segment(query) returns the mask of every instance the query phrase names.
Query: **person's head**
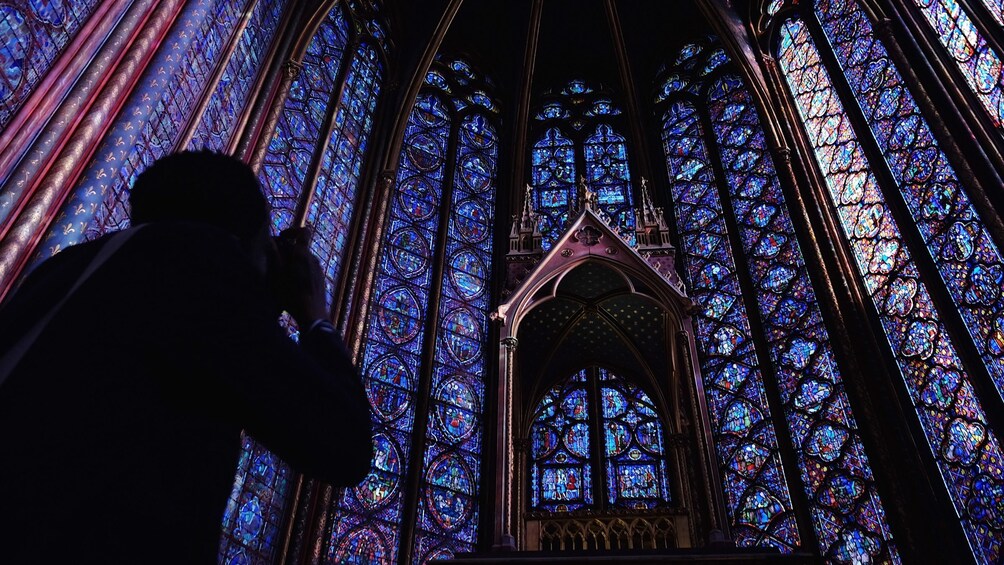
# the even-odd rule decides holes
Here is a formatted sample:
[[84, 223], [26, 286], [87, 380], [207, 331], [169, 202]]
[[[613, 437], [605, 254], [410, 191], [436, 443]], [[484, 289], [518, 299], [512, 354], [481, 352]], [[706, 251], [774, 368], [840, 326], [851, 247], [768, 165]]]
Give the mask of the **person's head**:
[[137, 177], [129, 196], [130, 214], [133, 225], [145, 223], [171, 221], [192, 221], [206, 223], [220, 228], [236, 236], [260, 270], [265, 270], [272, 244], [269, 234], [269, 205], [260, 188], [257, 178], [249, 166], [232, 156], [205, 150], [174, 153], [157, 160]]
[[256, 176], [246, 164], [231, 156], [206, 150], [175, 153], [157, 160], [137, 177], [129, 196], [132, 224], [168, 221], [194, 221], [207, 223], [223, 229], [245, 242], [252, 240], [269, 226], [269, 205], [262, 193]]

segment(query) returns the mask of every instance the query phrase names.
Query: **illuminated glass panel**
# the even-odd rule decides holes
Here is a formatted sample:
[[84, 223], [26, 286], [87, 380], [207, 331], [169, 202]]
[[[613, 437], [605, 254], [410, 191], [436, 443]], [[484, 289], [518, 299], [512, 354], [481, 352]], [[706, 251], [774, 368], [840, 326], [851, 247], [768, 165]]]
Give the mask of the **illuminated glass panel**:
[[695, 318], [700, 364], [734, 537], [740, 546], [773, 545], [787, 552], [800, 544], [791, 498], [778, 451], [778, 445], [738, 278], [721, 205], [697, 112], [689, 103], [675, 102], [663, 117], [663, 139], [680, 245], [686, 259], [685, 279], [689, 279], [690, 296], [704, 308]]
[[[986, 40], [957, 0], [914, 0], [924, 18], [935, 32], [939, 40], [958, 67], [968, 84], [995, 123], [999, 128], [1004, 122], [1004, 97], [1001, 92], [1004, 87], [1004, 75], [1000, 58], [992, 49]], [[999, 20], [1001, 7], [997, 7], [995, 15]]]
[[[932, 453], [938, 465], [977, 560], [992, 563], [1000, 558], [1002, 537], [1001, 490], [1004, 480], [1001, 451], [997, 437], [987, 428], [986, 417], [958, 355], [938, 314], [880, 191], [878, 183], [804, 23], [795, 19], [782, 25], [777, 57], [801, 116], [842, 227], [895, 356]], [[850, 12], [843, 21], [860, 25]], [[865, 43], [858, 55], [867, 56], [869, 44]], [[890, 103], [897, 109], [904, 100], [895, 98]]]
[[96, 0], [16, 0], [0, 4], [0, 129], [4, 128], [63, 51], [100, 2]]
[[[361, 548], [384, 557], [376, 562], [396, 562], [403, 500], [401, 493], [407, 470], [406, 466], [414, 440], [412, 434], [415, 418], [415, 403], [422, 362], [425, 319], [429, 306], [434, 256], [435, 235], [440, 228], [440, 208], [443, 194], [450, 128], [449, 111], [443, 101], [432, 95], [420, 95], [407, 123], [387, 231], [387, 242], [381, 252], [362, 356], [363, 381], [373, 410], [376, 455], [372, 470], [359, 486], [345, 490], [336, 504], [336, 515], [328, 557], [336, 562], [362, 562], [366, 560]], [[450, 473], [449, 462], [430, 471]]]
[[312, 251], [320, 260], [325, 274], [328, 302], [332, 299], [346, 241], [349, 234], [357, 189], [361, 175], [373, 121], [374, 112], [381, 89], [383, 66], [377, 51], [364, 43], [354, 55], [348, 69], [345, 86], [335, 114], [333, 128], [325, 148], [308, 215], [308, 225], [313, 227]]
[[445, 268], [439, 308], [438, 331], [431, 386], [431, 396], [414, 551], [415, 559], [423, 563], [434, 556], [442, 557], [475, 550], [478, 517], [477, 490], [481, 468], [483, 402], [485, 397], [486, 360], [492, 358], [486, 350], [490, 301], [488, 282], [492, 269], [493, 211], [497, 181], [498, 135], [483, 115], [475, 114], [463, 119], [459, 128], [449, 222], [445, 250]]
[[821, 554], [836, 562], [879, 562], [899, 559], [858, 430], [849, 405], [840, 373], [797, 240], [753, 101], [738, 77], [728, 75], [711, 83], [708, 108], [723, 165], [726, 184], [756, 291], [759, 312], [793, 443]]
[[247, 436], [242, 436], [242, 447], [235, 484], [224, 513], [219, 563], [226, 565], [244, 563], [268, 563], [282, 539], [280, 531], [291, 474], [290, 468], [264, 448]]
[[531, 444], [530, 489], [531, 495], [530, 508], [555, 512], [565, 512], [594, 505], [590, 457], [589, 392], [588, 370], [584, 370], [576, 378], [568, 379], [550, 390], [535, 408], [530, 432]]
[[670, 494], [664, 448], [664, 433], [654, 403], [644, 391], [600, 367], [599, 372], [601, 428], [603, 434], [604, 456], [608, 501], [612, 507], [637, 508], [653, 508], [670, 500]]
[[1004, 0], [980, 0], [997, 24], [1004, 26]]
[[575, 149], [573, 144], [557, 127], [548, 129], [534, 146], [532, 154], [532, 180], [534, 188], [534, 208], [540, 216], [540, 231], [542, 235], [542, 246], [545, 251], [549, 250], [561, 234], [568, 219], [569, 207], [574, 200], [576, 192], [575, 181]]
[[286, 0], [258, 0], [255, 5], [217, 84], [211, 95], [205, 110], [200, 117], [187, 149], [210, 149], [216, 151], [225, 151], [233, 133], [237, 130], [237, 123], [252, 91], [261, 65], [278, 27]]
[[874, 36], [866, 15], [851, 1], [823, 1], [817, 5], [820, 22], [833, 43], [835, 55], [844, 67], [845, 73], [917, 226], [926, 243], [1000, 394], [1004, 396], [1004, 265], [999, 250], [979, 218], [946, 156], [940, 149], [927, 123], [883, 47]]
[[127, 190], [138, 174], [155, 160], [171, 152], [178, 137], [198, 103], [205, 87], [240, 22], [246, 3], [229, 0], [216, 0], [190, 4], [186, 6], [109, 131], [95, 152], [95, 159], [90, 163], [41, 244], [34, 261], [41, 261], [65, 247], [127, 226]]
[[590, 189], [596, 193], [600, 209], [608, 216], [610, 225], [615, 228], [626, 241], [633, 245], [635, 240], [634, 217], [630, 188], [630, 177], [625, 138], [613, 130], [610, 125], [602, 124], [584, 141], [584, 148], [587, 182]]
[[277, 233], [291, 225], [317, 141], [321, 134], [328, 106], [334, 94], [348, 35], [348, 23], [341, 4], [336, 4], [321, 23], [311, 40], [303, 57], [301, 69], [292, 82], [283, 109], [260, 170], [260, 181], [273, 209], [273, 231]]

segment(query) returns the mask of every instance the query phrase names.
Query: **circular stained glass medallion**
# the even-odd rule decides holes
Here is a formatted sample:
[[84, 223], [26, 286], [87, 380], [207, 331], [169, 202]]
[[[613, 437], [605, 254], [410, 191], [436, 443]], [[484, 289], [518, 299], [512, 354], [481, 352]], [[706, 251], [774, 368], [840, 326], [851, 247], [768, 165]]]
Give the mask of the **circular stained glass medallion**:
[[366, 392], [371, 405], [382, 420], [386, 422], [395, 420], [405, 412], [411, 404], [412, 395], [410, 391], [414, 389], [413, 378], [409, 369], [401, 359], [394, 355], [389, 355], [378, 360], [369, 368], [365, 382]]
[[466, 364], [475, 360], [480, 352], [481, 342], [481, 331], [479, 322], [469, 310], [462, 308], [456, 310], [448, 315], [445, 321], [447, 347], [452, 357], [461, 364]]
[[454, 254], [450, 261], [450, 279], [458, 293], [465, 299], [471, 299], [481, 294], [485, 287], [486, 267], [479, 257], [473, 253], [465, 250]]
[[445, 380], [436, 393], [438, 402], [435, 409], [440, 427], [443, 431], [454, 439], [461, 440], [469, 436], [474, 429], [477, 422], [477, 401], [475, 393], [470, 386], [454, 378]]
[[362, 527], [346, 536], [334, 551], [334, 562], [344, 564], [368, 565], [387, 562], [390, 557], [385, 543], [379, 533], [368, 527]]
[[366, 508], [371, 510], [382, 504], [393, 496], [399, 487], [401, 469], [399, 452], [392, 441], [385, 434], [378, 434], [373, 437], [374, 449], [373, 467], [370, 472], [361, 483], [354, 488], [355, 496]]
[[622, 423], [613, 421], [607, 421], [604, 425], [605, 427], [604, 434], [606, 445], [606, 454], [609, 456], [616, 456], [623, 452], [631, 443], [631, 431], [628, 426]]
[[423, 220], [432, 216], [436, 211], [439, 203], [437, 191], [422, 177], [415, 176], [402, 181], [398, 186], [397, 192], [399, 202], [404, 212], [414, 219]]
[[261, 503], [257, 496], [250, 493], [245, 493], [245, 498], [244, 502], [240, 508], [237, 518], [237, 524], [235, 530], [235, 536], [241, 539], [250, 541], [254, 539], [260, 532], [264, 524], [264, 519], [262, 515], [262, 508]]
[[655, 455], [662, 455], [661, 434], [661, 429], [660, 424], [656, 421], [649, 421], [643, 423], [636, 428], [636, 436], [639, 444], [647, 451]]
[[411, 228], [407, 228], [399, 231], [391, 236], [390, 241], [389, 258], [402, 277], [408, 278], [417, 275], [426, 268], [430, 252], [428, 243], [419, 232]]
[[459, 204], [456, 209], [454, 219], [455, 225], [462, 239], [471, 243], [476, 243], [484, 240], [488, 233], [489, 229], [489, 218], [483, 205], [479, 202], [472, 200], [468, 200]]
[[409, 139], [406, 148], [406, 153], [411, 162], [421, 171], [430, 171], [437, 168], [442, 163], [442, 150], [437, 140], [430, 135], [422, 133], [416, 135]]
[[533, 425], [532, 437], [533, 455], [534, 459], [541, 459], [550, 455], [555, 450], [558, 445], [558, 434], [554, 427], [546, 424], [538, 424]]
[[405, 287], [396, 287], [385, 292], [379, 300], [380, 309], [378, 315], [380, 325], [388, 337], [395, 343], [401, 344], [412, 339], [418, 334], [420, 327], [419, 321], [421, 314], [418, 303], [412, 291]]
[[572, 426], [567, 430], [565, 438], [565, 444], [571, 453], [579, 457], [585, 458], [589, 456], [589, 426], [583, 423], [579, 423]]
[[461, 159], [460, 167], [461, 171], [461, 177], [467, 186], [476, 192], [481, 192], [489, 188], [492, 178], [491, 172], [483, 157], [477, 154], [469, 154]]
[[443, 528], [450, 531], [457, 529], [469, 518], [472, 507], [473, 482], [466, 466], [457, 454], [447, 453], [432, 463], [426, 477], [425, 497], [428, 510], [437, 523]]

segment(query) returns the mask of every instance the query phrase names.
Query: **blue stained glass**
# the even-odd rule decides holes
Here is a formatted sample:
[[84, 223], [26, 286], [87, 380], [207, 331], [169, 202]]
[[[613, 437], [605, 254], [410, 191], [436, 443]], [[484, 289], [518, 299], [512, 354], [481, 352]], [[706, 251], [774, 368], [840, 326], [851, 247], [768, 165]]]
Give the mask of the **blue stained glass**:
[[638, 508], [651, 508], [671, 502], [664, 451], [662, 427], [657, 416], [654, 404], [645, 392], [603, 368], [599, 369], [601, 409], [601, 424], [604, 436], [608, 501], [613, 507]]
[[628, 243], [633, 245], [635, 241], [634, 225], [635, 221], [630, 188], [630, 177], [625, 138], [613, 130], [610, 125], [602, 124], [584, 141], [584, 149], [587, 181], [590, 189], [597, 193], [598, 202], [603, 213], [607, 215], [610, 224]]
[[335, 5], [321, 23], [308, 45], [302, 60], [302, 69], [292, 82], [280, 117], [260, 170], [260, 182], [273, 210], [273, 229], [275, 233], [291, 226], [299, 198], [305, 182], [317, 139], [321, 136], [328, 106], [334, 94], [348, 35], [348, 23], [342, 5]]
[[[432, 263], [406, 277], [402, 277], [392, 257], [400, 250], [388, 244], [382, 251], [366, 331], [367, 335], [362, 355], [363, 382], [374, 410], [374, 434], [385, 439], [377, 444], [374, 467], [362, 485], [346, 490], [335, 503], [335, 517], [328, 557], [338, 562], [353, 559], [364, 562], [358, 551], [363, 543], [368, 549], [363, 553], [378, 556], [377, 563], [393, 562], [397, 559], [399, 527], [403, 503], [398, 486], [408, 472], [407, 463], [413, 443], [412, 430], [415, 419], [414, 401], [424, 337], [422, 329], [430, 298]], [[396, 196], [391, 200], [388, 236], [407, 230], [423, 235], [426, 240], [439, 229], [439, 206], [443, 192], [445, 155], [450, 129], [449, 112], [440, 98], [424, 94], [419, 96], [407, 124], [397, 177]], [[400, 192], [418, 186], [421, 192], [402, 197]], [[423, 145], [420, 154], [412, 150], [416, 143]], [[374, 486], [379, 487], [374, 497]]]
[[[452, 203], [444, 252], [445, 268], [438, 319], [439, 327], [432, 371], [432, 398], [422, 477], [423, 482], [414, 551], [421, 561], [438, 552], [456, 553], [475, 550], [478, 516], [475, 487], [481, 464], [483, 404], [485, 396], [487, 361], [483, 348], [488, 334], [489, 293], [485, 292], [486, 276], [492, 266], [492, 218], [483, 211], [493, 208], [497, 184], [498, 135], [493, 124], [483, 114], [471, 114], [461, 121], [456, 142], [456, 164], [451, 197]], [[444, 488], [441, 468], [449, 468], [452, 484]]]
[[128, 225], [126, 202], [127, 190], [141, 170], [172, 150], [177, 137], [197, 105], [202, 92], [233, 36], [245, 7], [245, 2], [216, 0], [186, 6], [141, 79], [94, 154], [102, 157], [91, 162], [82, 174], [78, 183], [40, 245], [34, 259], [36, 263], [66, 247]]
[[[1004, 74], [1000, 57], [992, 49], [965, 9], [955, 0], [914, 0], [924, 18], [935, 32], [939, 40], [964, 76], [966, 82], [984, 107], [995, 124], [1000, 128], [1004, 122]], [[988, 7], [1001, 26], [1002, 6]]]
[[210, 149], [216, 151], [225, 151], [237, 127], [237, 123], [253, 89], [258, 72], [270, 46], [285, 5], [285, 0], [258, 0], [252, 9], [250, 16], [241, 33], [233, 53], [228, 61], [218, 82], [211, 95], [206, 108], [199, 119], [194, 133], [188, 145], [188, 149]]
[[[800, 544], [800, 537], [793, 525], [793, 506], [777, 450], [777, 439], [771, 422], [758, 359], [752, 345], [748, 317], [743, 304], [733, 255], [729, 247], [725, 222], [696, 109], [688, 103], [672, 103], [663, 120], [663, 140], [681, 249], [686, 255], [686, 278], [690, 279], [691, 295], [697, 303], [707, 305], [704, 312], [695, 318], [701, 366], [718, 456], [722, 464], [724, 487], [736, 542], [742, 546], [771, 545], [788, 552]], [[731, 406], [756, 407], [763, 415], [757, 422], [725, 418]], [[698, 54], [689, 50], [680, 54], [679, 61], [688, 61]]]
[[242, 436], [242, 451], [238, 464], [235, 484], [227, 504], [223, 518], [223, 531], [219, 551], [220, 563], [244, 562], [248, 563], [266, 561], [273, 555], [280, 540], [280, 535], [291, 471], [284, 463], [247, 436]]
[[[840, 222], [897, 361], [929, 444], [978, 562], [994, 563], [1000, 557], [1002, 537], [999, 520], [983, 511], [990, 484], [1004, 484], [1004, 472], [998, 439], [986, 429], [986, 417], [959, 358], [937, 313], [894, 221], [889, 214], [875, 178], [804, 23], [794, 19], [782, 25], [777, 58], [803, 120]], [[843, 22], [854, 21], [855, 29], [870, 30], [866, 21], [855, 13], [843, 13]], [[947, 406], [936, 399], [949, 392], [957, 375], [959, 382]], [[859, 54], [865, 56], [874, 42], [863, 38]], [[929, 374], [947, 376], [948, 380], [930, 379]], [[862, 221], [863, 211], [877, 208], [877, 213], [869, 213]], [[926, 397], [931, 403], [920, 402]]]
[[[794, 238], [779, 238], [769, 254], [757, 252], [765, 238], [795, 233], [753, 102], [738, 77], [728, 75], [712, 83], [709, 92], [709, 110], [733, 207], [753, 277], [753, 284], [762, 289], [757, 300], [799, 464], [803, 483], [810, 500], [818, 500], [829, 476], [852, 477], [861, 486], [853, 500], [839, 508], [821, 504], [812, 509], [813, 522], [823, 555], [863, 531], [874, 551], [869, 560], [899, 559], [874, 482], [873, 476], [844, 391], [843, 380], [833, 354], [801, 252]], [[820, 430], [835, 430], [827, 436]]]
[[[590, 455], [590, 435], [584, 421], [589, 410], [586, 389], [586, 380], [568, 379], [549, 390], [535, 409], [530, 432], [531, 442], [530, 485], [531, 508], [556, 512], [565, 512], [591, 506], [593, 501]], [[586, 433], [575, 433], [576, 429], [586, 429]], [[583, 371], [578, 376], [585, 377], [587, 371]]]
[[69, 2], [60, 0], [32, 1], [19, 0], [0, 5], [0, 131], [4, 128], [65, 49], [99, 4], [98, 0], [89, 0]]
[[568, 219], [569, 207], [575, 199], [575, 172], [576, 168], [574, 145], [558, 128], [549, 128], [534, 146], [532, 153], [532, 183], [534, 187], [535, 209], [541, 215], [540, 228], [543, 238], [542, 244], [545, 251], [550, 249], [563, 230]]
[[[897, 70], [888, 59], [888, 53], [877, 39], [864, 12], [849, 0], [830, 0], [816, 5], [820, 23], [833, 45], [835, 55], [844, 67], [844, 71], [918, 228], [926, 243], [1000, 394], [1004, 397], [1004, 357], [994, 351], [990, 343], [994, 332], [993, 320], [1004, 311], [1004, 295], [1000, 291], [1004, 263], [999, 249], [981, 222], [957, 176]], [[995, 78], [1001, 80], [1000, 66], [998, 62]], [[868, 225], [860, 223], [861, 229], [867, 229]], [[872, 214], [880, 214], [876, 206]]]
[[320, 260], [325, 273], [328, 301], [335, 295], [335, 287], [342, 264], [342, 257], [350, 230], [356, 195], [368, 146], [377, 101], [381, 90], [383, 67], [377, 51], [366, 43], [359, 45], [351, 60], [342, 93], [335, 111], [333, 128], [324, 151], [306, 223], [313, 227], [312, 251]]

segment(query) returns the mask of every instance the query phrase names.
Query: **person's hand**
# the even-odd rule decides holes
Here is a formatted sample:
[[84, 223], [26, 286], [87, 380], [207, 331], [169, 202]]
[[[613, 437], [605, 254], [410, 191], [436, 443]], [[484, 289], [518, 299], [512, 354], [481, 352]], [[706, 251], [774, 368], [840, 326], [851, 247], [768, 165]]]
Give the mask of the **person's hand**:
[[309, 228], [287, 228], [276, 239], [280, 262], [280, 294], [279, 298], [282, 308], [288, 312], [304, 332], [317, 319], [328, 319], [325, 296], [326, 288], [323, 272], [319, 260], [310, 252], [309, 245], [311, 234]]

